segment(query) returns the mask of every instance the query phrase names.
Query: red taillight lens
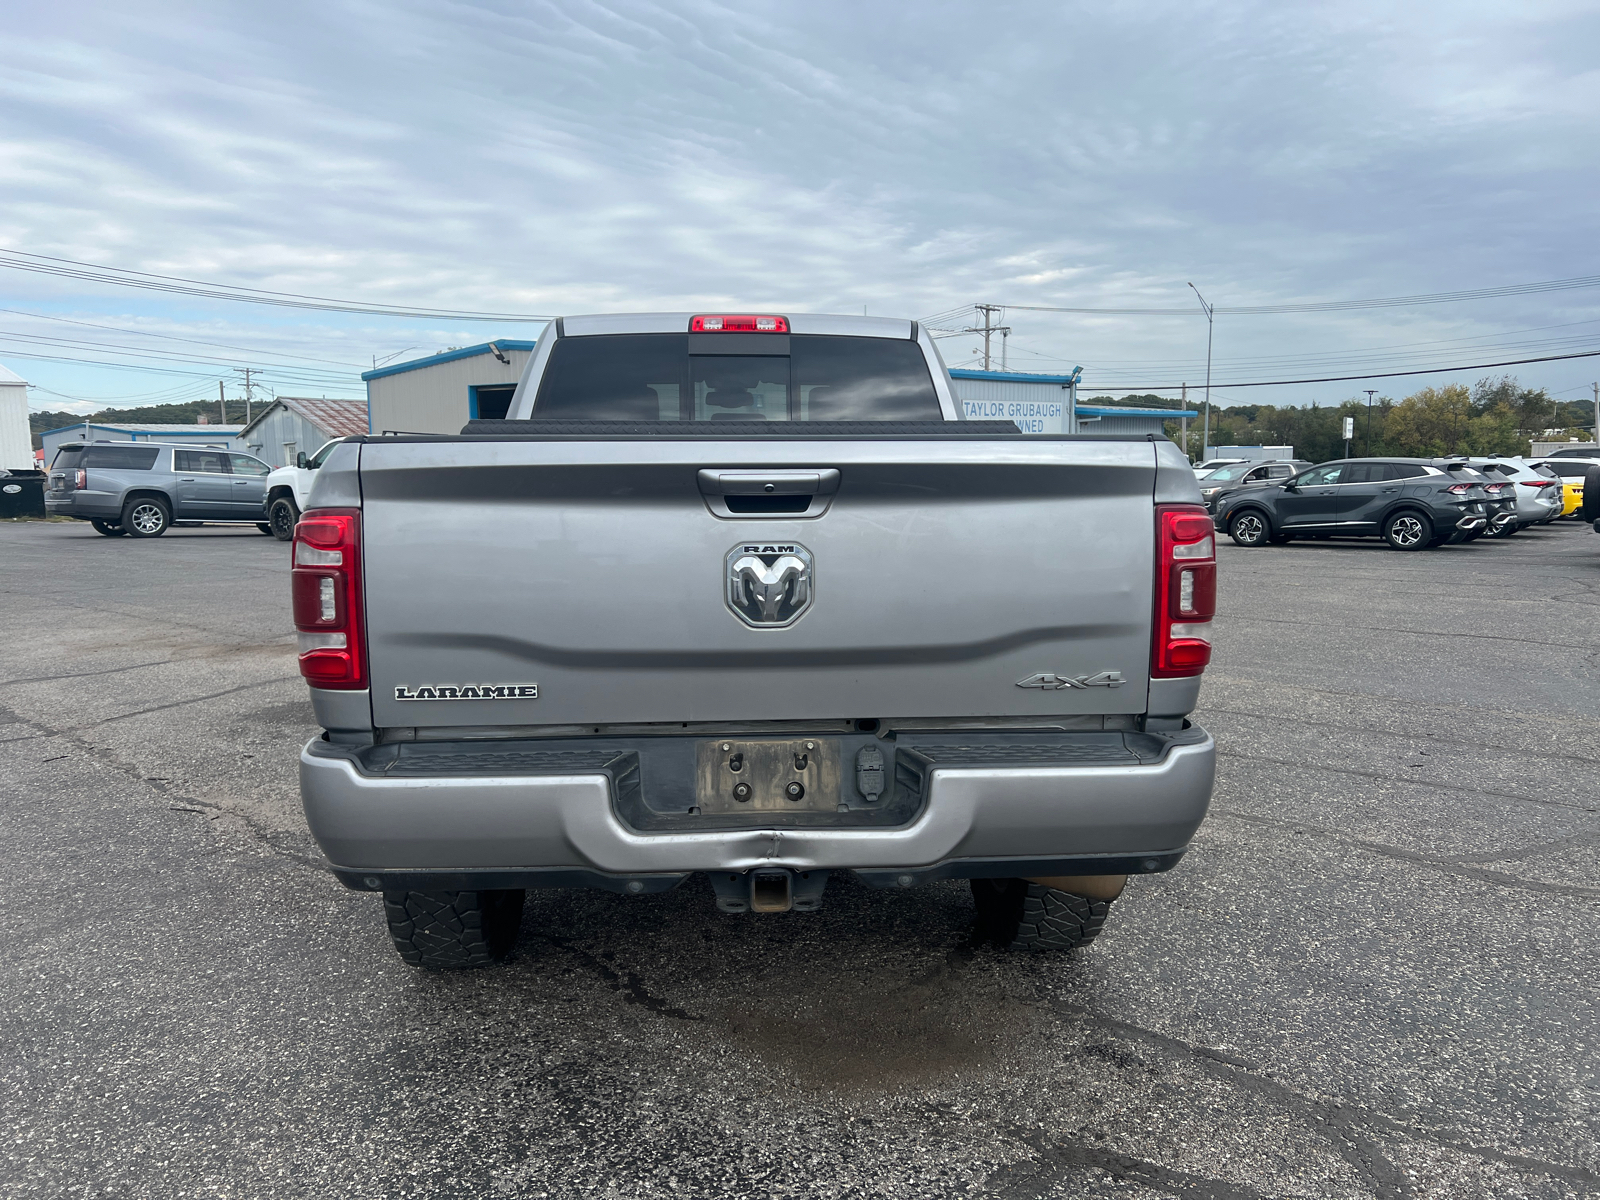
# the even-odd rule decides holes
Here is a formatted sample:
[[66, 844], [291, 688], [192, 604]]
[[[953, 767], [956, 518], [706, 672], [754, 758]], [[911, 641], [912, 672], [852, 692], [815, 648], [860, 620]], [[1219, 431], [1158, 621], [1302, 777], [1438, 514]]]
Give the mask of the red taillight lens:
[[1448, 487], [1444, 490], [1450, 494], [1465, 495], [1471, 490], [1471, 485], [1459, 483]]
[[1211, 660], [1210, 624], [1215, 614], [1216, 583], [1215, 538], [1212, 522], [1204, 507], [1193, 505], [1160, 505], [1156, 509], [1157, 533], [1154, 620], [1151, 662], [1151, 677], [1180, 677], [1200, 675]]
[[689, 332], [719, 332], [790, 333], [789, 324], [785, 317], [772, 315], [698, 315], [691, 318]]
[[1519, 481], [1522, 485], [1537, 489], [1547, 487], [1552, 485], [1553, 481], [1547, 480], [1537, 480], [1533, 481], [1523, 480]]
[[298, 632], [300, 673], [315, 687], [356, 691], [367, 687], [360, 563], [360, 512], [354, 509], [316, 509], [305, 512], [295, 528], [291, 581], [293, 615]]
[[74, 488], [82, 490], [87, 488], [87, 474], [85, 469], [77, 469], [74, 473]]

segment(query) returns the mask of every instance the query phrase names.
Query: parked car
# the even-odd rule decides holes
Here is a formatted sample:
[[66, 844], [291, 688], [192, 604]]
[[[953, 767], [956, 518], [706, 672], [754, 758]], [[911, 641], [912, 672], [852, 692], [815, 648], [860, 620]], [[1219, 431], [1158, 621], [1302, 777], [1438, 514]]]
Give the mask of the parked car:
[[1354, 459], [1322, 464], [1279, 484], [1268, 484], [1226, 496], [1213, 514], [1214, 525], [1241, 546], [1252, 547], [1302, 536], [1327, 537], [1384, 537], [1395, 550], [1418, 550], [1449, 541], [1458, 541], [1484, 528], [1487, 519], [1485, 490], [1480, 480], [1459, 478], [1463, 464], [1452, 471], [1445, 460], [1405, 459]]
[[510, 950], [530, 887], [595, 888], [638, 897], [667, 891], [702, 872], [724, 913], [816, 910], [833, 872], [897, 891], [945, 879], [970, 879], [981, 931], [1001, 947], [1067, 950], [1096, 936], [1127, 875], [1168, 870], [1183, 856], [1210, 803], [1216, 743], [1187, 719], [1198, 697], [1215, 608], [1215, 537], [1188, 463], [1172, 442], [1132, 433], [1085, 440], [1025, 438], [1010, 421], [966, 421], [930, 336], [915, 321], [854, 316], [656, 314], [567, 317], [550, 323], [505, 420], [471, 422], [464, 435], [352, 436], [329, 453], [294, 535], [292, 593], [302, 672], [323, 730], [300, 753], [300, 790], [310, 829], [342, 883], [381, 897], [393, 944], [407, 963], [433, 969], [487, 966]]
[[1492, 478], [1473, 468], [1464, 458], [1452, 459], [1443, 460], [1444, 467], [1453, 479], [1475, 485], [1482, 488], [1485, 521], [1481, 527], [1465, 532], [1458, 540], [1471, 541], [1481, 536], [1500, 537], [1512, 536], [1518, 529], [1514, 485], [1496, 476]]
[[1595, 533], [1600, 533], [1600, 465], [1591, 466], [1585, 477], [1583, 506], [1580, 511], [1581, 519], [1591, 524]]
[[1583, 504], [1585, 476], [1591, 466], [1600, 465], [1600, 457], [1589, 451], [1585, 456], [1571, 455], [1553, 456], [1537, 461], [1537, 465], [1545, 466], [1561, 478], [1563, 489], [1563, 506], [1561, 517], [1575, 515]]
[[148, 442], [72, 443], [61, 446], [49, 470], [45, 504], [48, 513], [90, 521], [97, 531], [105, 536], [160, 537], [174, 522], [251, 524], [269, 534], [262, 508], [270, 466], [252, 456], [220, 448]]
[[1302, 460], [1271, 460], [1264, 462], [1246, 461], [1217, 468], [1200, 481], [1201, 495], [1209, 510], [1214, 512], [1217, 502], [1240, 488], [1254, 487], [1273, 482], [1282, 482], [1314, 465]]
[[304, 451], [299, 453], [295, 464], [274, 469], [267, 478], [263, 514], [274, 536], [281, 541], [292, 541], [294, 527], [301, 513], [308, 505], [311, 488], [316, 478], [315, 473], [341, 439], [334, 439], [326, 443], [309, 457]]
[[1204, 477], [1216, 469], [1250, 461], [1250, 460], [1230, 458], [1212, 458], [1202, 463], [1196, 464], [1193, 468], [1197, 479]]
[[1594, 459], [1600, 456], [1600, 452], [1593, 444], [1570, 447], [1556, 450], [1545, 456], [1547, 458], [1557, 458], [1574, 457]]
[[1465, 461], [1476, 470], [1493, 479], [1502, 479], [1511, 484], [1515, 498], [1518, 530], [1534, 524], [1544, 524], [1560, 516], [1563, 504], [1563, 491], [1560, 478], [1547, 467], [1531, 464], [1519, 457], [1471, 457]]

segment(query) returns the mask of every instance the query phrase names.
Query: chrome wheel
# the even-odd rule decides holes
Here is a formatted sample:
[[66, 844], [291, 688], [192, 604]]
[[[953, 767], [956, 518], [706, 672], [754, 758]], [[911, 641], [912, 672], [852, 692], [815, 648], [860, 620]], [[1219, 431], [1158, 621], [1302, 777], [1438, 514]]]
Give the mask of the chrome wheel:
[[1430, 532], [1419, 517], [1408, 514], [1404, 514], [1391, 521], [1388, 532], [1388, 540], [1398, 549], [1415, 549], [1426, 541]]
[[121, 526], [129, 533], [136, 537], [156, 537], [165, 532], [170, 522], [169, 512], [164, 504], [152, 499], [133, 501], [124, 511]]
[[1230, 528], [1230, 535], [1236, 544], [1243, 546], [1255, 546], [1261, 544], [1265, 539], [1267, 531], [1264, 521], [1255, 513], [1245, 513], [1235, 518]]

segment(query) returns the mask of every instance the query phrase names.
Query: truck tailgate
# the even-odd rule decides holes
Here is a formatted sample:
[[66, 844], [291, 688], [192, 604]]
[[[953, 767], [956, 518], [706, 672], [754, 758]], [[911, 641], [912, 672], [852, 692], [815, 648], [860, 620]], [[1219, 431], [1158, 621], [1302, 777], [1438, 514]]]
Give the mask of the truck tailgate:
[[[373, 711], [376, 725], [444, 727], [665, 722], [1141, 713], [1145, 710], [1150, 647], [1155, 447], [1148, 442], [1009, 439], [940, 441], [756, 440], [403, 440], [367, 442], [361, 449], [365, 593]], [[703, 472], [837, 473], [837, 490], [819, 517], [716, 513], [703, 490]], [[729, 601], [729, 571], [745, 570], [752, 589], [783, 600], [741, 615]]]

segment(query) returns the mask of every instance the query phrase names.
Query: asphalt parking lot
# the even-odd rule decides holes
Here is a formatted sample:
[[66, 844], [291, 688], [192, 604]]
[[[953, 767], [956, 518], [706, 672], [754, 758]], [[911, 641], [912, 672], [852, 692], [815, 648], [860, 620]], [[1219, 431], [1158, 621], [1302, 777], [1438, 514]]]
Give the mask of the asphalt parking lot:
[[456, 977], [415, 974], [389, 948], [375, 897], [344, 892], [322, 869], [297, 807], [295, 756], [315, 726], [294, 663], [284, 546], [251, 530], [179, 529], [156, 541], [101, 538], [81, 524], [0, 522], [0, 874], [8, 888], [0, 969], [0, 1193], [18, 1197], [929, 1197], [1564, 1197], [1600, 1195], [1600, 537], [1573, 523], [1416, 555], [1371, 542], [1221, 550], [1219, 642], [1198, 715], [1221, 745], [1214, 813], [1176, 872], [1133, 882], [1098, 943], [1074, 957], [1013, 957], [970, 946], [971, 901], [961, 883], [891, 894], [837, 883], [820, 914], [720, 915], [703, 880], [661, 897], [531, 892], [518, 955], [505, 969]]

